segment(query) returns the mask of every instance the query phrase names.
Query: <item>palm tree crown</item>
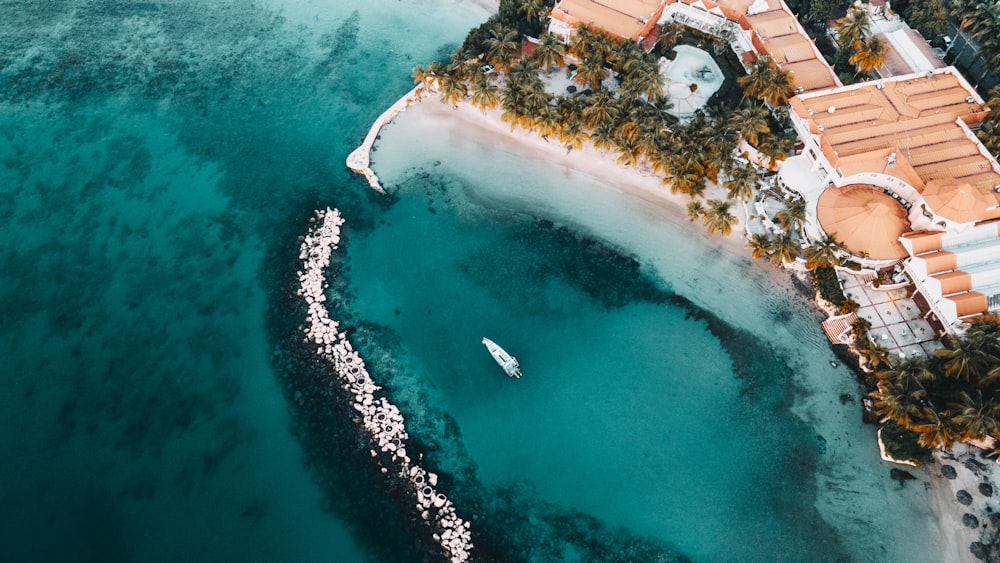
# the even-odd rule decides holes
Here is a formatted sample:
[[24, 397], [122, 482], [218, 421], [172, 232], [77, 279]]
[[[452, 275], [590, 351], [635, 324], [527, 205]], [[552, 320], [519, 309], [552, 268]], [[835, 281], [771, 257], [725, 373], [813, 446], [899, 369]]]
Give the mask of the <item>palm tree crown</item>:
[[852, 48], [857, 49], [859, 45], [863, 42], [870, 32], [871, 22], [868, 11], [861, 7], [854, 7], [847, 15], [842, 18], [838, 19], [835, 23], [838, 36], [838, 43], [841, 49]]
[[890, 50], [888, 46], [876, 37], [873, 37], [861, 42], [856, 51], [849, 59], [848, 62], [854, 65], [860, 74], [868, 74], [884, 65]]
[[730, 213], [731, 202], [725, 200], [713, 199], [708, 201], [708, 207], [704, 213], [703, 217], [703, 221], [709, 233], [714, 233], [718, 232], [727, 237], [732, 231], [732, 227], [738, 223], [739, 219]]

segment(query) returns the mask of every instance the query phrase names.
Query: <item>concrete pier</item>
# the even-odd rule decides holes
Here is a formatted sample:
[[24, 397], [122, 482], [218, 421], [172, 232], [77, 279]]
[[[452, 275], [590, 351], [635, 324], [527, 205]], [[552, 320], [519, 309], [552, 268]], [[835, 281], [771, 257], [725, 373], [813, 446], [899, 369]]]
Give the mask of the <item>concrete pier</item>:
[[355, 172], [365, 176], [370, 186], [381, 193], [385, 193], [379, 182], [377, 175], [370, 169], [370, 155], [372, 147], [382, 127], [391, 122], [393, 118], [415, 102], [419, 101], [421, 91], [426, 87], [422, 84], [417, 86], [401, 98], [380, 115], [374, 122], [362, 144], [349, 154], [346, 163], [348, 168]]
[[320, 359], [330, 364], [341, 388], [353, 397], [353, 408], [360, 413], [364, 432], [370, 437], [371, 456], [382, 472], [406, 481], [414, 497], [416, 510], [433, 529], [433, 537], [451, 561], [458, 563], [468, 560], [472, 548], [470, 522], [459, 517], [453, 504], [444, 494], [436, 489], [437, 476], [414, 462], [406, 451], [407, 432], [404, 417], [396, 406], [378, 394], [380, 390], [368, 373], [364, 361], [353, 348], [345, 333], [340, 331], [338, 322], [330, 318], [324, 303], [326, 283], [324, 271], [330, 264], [330, 258], [340, 241], [340, 227], [344, 222], [338, 210], [317, 210], [313, 223], [299, 248], [304, 268], [296, 273], [300, 283], [297, 293], [309, 304], [304, 330], [306, 340], [315, 350]]

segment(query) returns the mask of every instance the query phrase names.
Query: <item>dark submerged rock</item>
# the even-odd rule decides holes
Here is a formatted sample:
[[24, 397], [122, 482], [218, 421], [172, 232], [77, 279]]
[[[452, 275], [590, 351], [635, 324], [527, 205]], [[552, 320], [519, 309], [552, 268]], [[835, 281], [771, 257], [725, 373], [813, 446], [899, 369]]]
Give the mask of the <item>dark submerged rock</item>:
[[977, 541], [970, 544], [970, 551], [977, 559], [985, 561], [989, 555], [990, 549], [988, 546], [980, 542]]
[[985, 482], [978, 485], [978, 489], [981, 494], [986, 497], [993, 497], [993, 488], [991, 484]]
[[994, 512], [989, 514], [989, 520], [991, 525], [995, 528], [1000, 529], [1000, 513]]
[[974, 515], [970, 513], [963, 514], [962, 520], [963, 524], [968, 527], [974, 529], [979, 527], [979, 522], [978, 518]]
[[953, 466], [949, 465], [942, 465], [941, 470], [942, 475], [946, 478], [950, 480], [957, 478], [957, 472]]
[[904, 482], [908, 480], [913, 480], [917, 478], [907, 471], [896, 468], [892, 468], [890, 472], [890, 476], [893, 480], [898, 481], [902, 484]]
[[956, 493], [956, 498], [958, 502], [966, 506], [970, 505], [973, 501], [971, 494], [964, 490], [958, 490]]

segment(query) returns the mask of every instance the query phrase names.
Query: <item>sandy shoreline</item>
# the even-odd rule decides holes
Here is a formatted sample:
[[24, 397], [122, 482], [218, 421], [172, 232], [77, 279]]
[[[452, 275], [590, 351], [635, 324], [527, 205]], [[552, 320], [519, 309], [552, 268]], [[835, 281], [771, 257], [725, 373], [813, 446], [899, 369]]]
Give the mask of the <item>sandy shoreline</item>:
[[[734, 207], [731, 211], [740, 221], [728, 236], [709, 235], [700, 221], [688, 221], [685, 205], [691, 200], [687, 195], [670, 193], [669, 187], [641, 163], [638, 167], [621, 165], [616, 162], [617, 154], [599, 150], [588, 143], [581, 149], [570, 150], [556, 139], [544, 140], [537, 133], [518, 127], [512, 131], [510, 125], [500, 119], [501, 111], [496, 109], [484, 111], [466, 103], [455, 106], [444, 104], [433, 94], [427, 94], [418, 106], [421, 118], [432, 120], [441, 127], [461, 130], [463, 135], [477, 138], [522, 154], [524, 159], [543, 161], [584, 174], [607, 186], [640, 198], [658, 206], [689, 225], [691, 234], [713, 239], [729, 253], [750, 256], [750, 251], [744, 247], [745, 241], [742, 235], [745, 216], [742, 209]], [[726, 198], [726, 189], [710, 182], [704, 194], [704, 200]]]
[[[545, 140], [535, 133], [521, 128], [512, 128], [501, 120], [499, 110], [483, 111], [465, 102], [457, 106], [441, 103], [436, 94], [426, 92], [422, 100], [408, 108], [406, 119], [434, 125], [427, 129], [437, 131], [442, 135], [456, 135], [482, 144], [495, 146], [499, 150], [518, 154], [520, 158], [531, 161], [542, 161], [583, 174], [608, 187], [638, 198], [653, 205], [677, 219], [674, 226], [685, 230], [685, 235], [709, 239], [727, 255], [748, 258], [751, 250], [746, 249], [743, 222], [745, 214], [742, 208], [733, 208], [733, 212], [740, 220], [729, 236], [709, 235], [700, 221], [689, 221], [685, 208], [690, 198], [683, 194], [672, 194], [661, 178], [642, 166], [634, 167], [617, 164], [617, 154], [599, 150], [588, 144], [581, 150], [570, 150], [556, 139]], [[989, 523], [988, 512], [985, 502], [967, 508], [956, 501], [955, 490], [972, 485], [971, 494], [979, 500], [976, 484], [965, 481], [977, 478], [995, 483], [995, 477], [971, 477], [958, 481], [951, 481], [941, 476], [940, 465], [919, 469], [897, 466], [917, 474], [927, 490], [928, 509], [936, 516], [936, 529], [940, 534], [941, 560], [956, 561], [976, 561], [968, 547], [984, 533], [983, 528], [972, 529], [962, 524], [962, 516], [967, 512], [975, 512], [981, 526]], [[766, 267], [769, 276], [782, 286], [792, 286], [791, 277], [781, 268]], [[709, 184], [703, 199], [726, 199], [726, 190], [715, 184]], [[959, 467], [960, 478], [964, 468]], [[997, 473], [991, 468], [990, 475]]]

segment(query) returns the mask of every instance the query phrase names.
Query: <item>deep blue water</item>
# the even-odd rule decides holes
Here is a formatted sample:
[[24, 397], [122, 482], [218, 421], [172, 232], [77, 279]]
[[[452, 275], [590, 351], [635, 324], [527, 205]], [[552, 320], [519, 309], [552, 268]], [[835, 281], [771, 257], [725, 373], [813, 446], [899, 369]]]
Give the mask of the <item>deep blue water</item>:
[[[560, 196], [539, 191], [512, 197], [462, 166], [483, 150], [463, 143], [400, 152], [405, 140], [375, 154], [396, 194], [378, 197], [342, 164], [376, 115], [408, 88], [411, 67], [446, 55], [489, 11], [474, 3], [443, 0], [374, 3], [325, 1], [0, 1], [0, 277], [2, 420], [0, 427], [0, 561], [416, 560], [434, 557], [404, 495], [371, 468], [342, 398], [300, 348], [301, 304], [291, 295], [298, 241], [315, 206], [339, 206], [348, 222], [330, 303], [410, 421], [418, 448], [477, 527], [478, 554], [486, 560], [763, 560], [852, 559], [875, 543], [852, 537], [813, 506], [824, 482], [868, 491], [854, 523], [877, 530], [889, 560], [912, 552], [896, 539], [910, 530], [886, 478], [842, 476], [846, 463], [830, 457], [820, 430], [791, 408], [803, 395], [795, 376], [829, 362], [813, 318], [796, 295], [762, 289], [751, 267], [698, 247], [703, 281], [691, 276], [689, 253], [664, 258], [608, 225], [631, 225], [635, 236], [651, 242], [664, 232], [642, 209], [589, 194], [608, 222], [592, 224], [560, 211]], [[517, 352], [528, 375], [515, 386], [499, 374], [478, 342], [486, 334]], [[747, 299], [763, 304], [750, 321], [710, 308], [713, 282], [728, 288], [743, 276], [751, 280], [723, 304]], [[562, 185], [515, 160], [510, 174], [532, 174], [518, 185]], [[782, 347], [805, 330], [812, 363]], [[854, 388], [847, 374], [830, 371], [844, 380], [813, 403]], [[836, 431], [851, 439], [868, 435], [852, 421]]]

